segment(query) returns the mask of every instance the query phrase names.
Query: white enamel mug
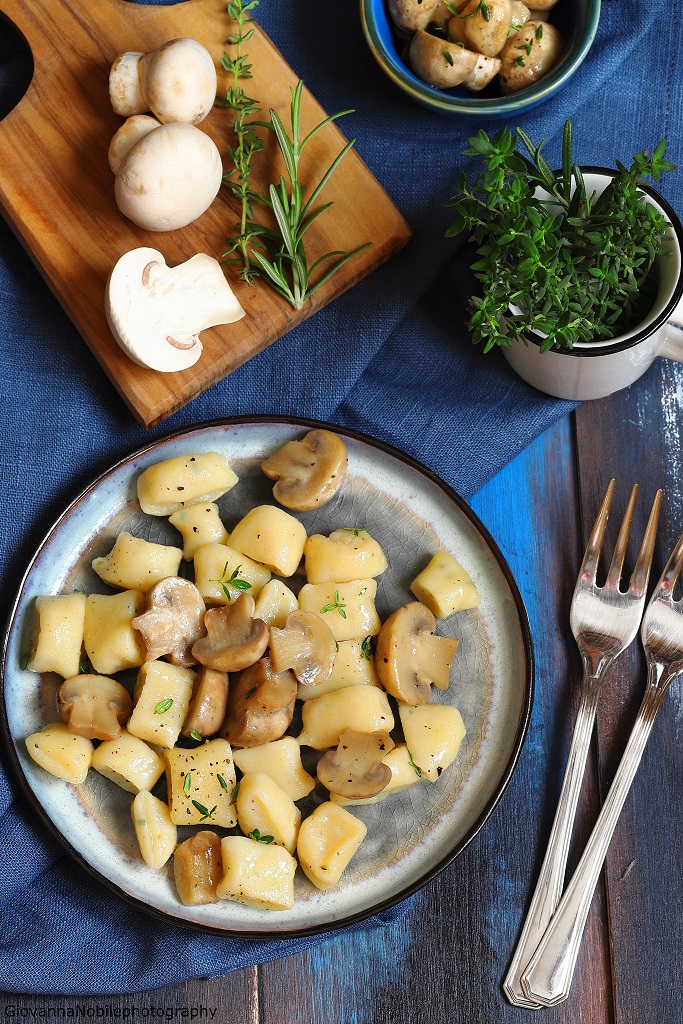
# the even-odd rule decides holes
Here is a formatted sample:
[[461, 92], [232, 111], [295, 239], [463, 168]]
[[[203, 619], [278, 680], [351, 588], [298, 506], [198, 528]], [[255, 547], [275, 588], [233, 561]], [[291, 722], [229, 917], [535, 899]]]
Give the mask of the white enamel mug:
[[[642, 186], [647, 202], [651, 203], [665, 216], [671, 227], [658, 259], [659, 287], [656, 300], [647, 318], [629, 332], [609, 340], [575, 344], [573, 348], [540, 352], [540, 340], [529, 334], [528, 344], [516, 342], [502, 351], [509, 364], [525, 381], [546, 394], [560, 398], [580, 401], [605, 397], [627, 387], [644, 374], [658, 355], [683, 362], [683, 226], [669, 204], [648, 186]], [[601, 193], [616, 172], [600, 168], [589, 167], [583, 170], [587, 191]]]

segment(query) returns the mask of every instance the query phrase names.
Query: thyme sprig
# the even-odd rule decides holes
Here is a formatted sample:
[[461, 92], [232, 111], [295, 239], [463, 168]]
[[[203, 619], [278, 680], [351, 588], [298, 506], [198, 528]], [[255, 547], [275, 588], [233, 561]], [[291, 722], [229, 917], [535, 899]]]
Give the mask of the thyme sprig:
[[[663, 139], [650, 155], [647, 150], [635, 155], [629, 168], [617, 161], [616, 172], [601, 195], [588, 194], [581, 170], [572, 157], [572, 122], [567, 121], [564, 128], [561, 170], [554, 172], [542, 154], [543, 143], [535, 145], [524, 131], [501, 129], [491, 138], [482, 130], [470, 140], [464, 154], [482, 159], [484, 166], [471, 185], [463, 171], [455, 195], [445, 204], [455, 207], [459, 217], [446, 232], [450, 237], [466, 231], [478, 246], [473, 270], [483, 286], [483, 295], [471, 297], [469, 326], [475, 343], [484, 343], [484, 351], [525, 339], [530, 331], [539, 332], [541, 351], [614, 337], [642, 321], [654, 300], [653, 264], [670, 227], [662, 214], [643, 200], [642, 179], [651, 176], [655, 181], [676, 167], [665, 159], [666, 143]], [[517, 150], [520, 141], [529, 157]]]
[[253, 35], [253, 29], [246, 27], [253, 23], [249, 13], [258, 5], [259, 0], [231, 0], [225, 9], [236, 24], [236, 31], [227, 38], [227, 45], [235, 47], [234, 55], [224, 52], [221, 61], [223, 68], [233, 76], [220, 105], [232, 111], [235, 145], [227, 149], [232, 165], [223, 176], [223, 181], [240, 203], [240, 219], [235, 228], [236, 232], [229, 252], [237, 251], [242, 265], [241, 279], [250, 284], [254, 277], [248, 247], [256, 232], [248, 225], [253, 217], [253, 202], [259, 198], [251, 189], [251, 170], [252, 158], [263, 149], [263, 140], [255, 133], [253, 120], [260, 111], [256, 101], [245, 93], [240, 82], [252, 78], [252, 65], [248, 63], [243, 47]]

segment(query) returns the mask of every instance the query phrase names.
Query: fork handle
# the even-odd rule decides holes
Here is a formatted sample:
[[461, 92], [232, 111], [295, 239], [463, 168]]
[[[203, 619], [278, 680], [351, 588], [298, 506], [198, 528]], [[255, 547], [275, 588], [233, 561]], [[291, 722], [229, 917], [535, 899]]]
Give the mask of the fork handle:
[[522, 987], [529, 999], [535, 1000], [543, 1006], [555, 1005], [568, 997], [581, 940], [593, 895], [617, 821], [635, 775], [664, 693], [650, 680], [635, 723], [613, 782], [578, 867], [538, 947], [521, 978]]
[[601, 680], [608, 663], [604, 662], [596, 674], [585, 671], [581, 700], [556, 813], [542, 867], [522, 931], [503, 984], [504, 991], [511, 1004], [538, 1009], [540, 1004], [523, 991], [521, 977], [543, 935], [561, 896], [571, 835], [595, 718]]

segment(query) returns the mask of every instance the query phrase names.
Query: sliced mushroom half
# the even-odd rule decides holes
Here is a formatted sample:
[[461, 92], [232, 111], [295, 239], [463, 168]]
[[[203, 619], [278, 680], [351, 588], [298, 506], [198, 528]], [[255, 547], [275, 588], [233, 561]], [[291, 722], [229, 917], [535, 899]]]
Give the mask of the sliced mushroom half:
[[253, 747], [278, 740], [284, 733], [292, 721], [297, 689], [296, 679], [291, 671], [275, 672], [269, 658], [263, 658], [255, 664], [241, 672], [237, 680], [232, 683], [228, 714], [220, 735], [228, 740], [232, 746]]
[[147, 661], [155, 661], [167, 655], [172, 664], [185, 667], [193, 666], [197, 659], [192, 653], [192, 647], [205, 633], [203, 622], [205, 611], [205, 604], [197, 587], [190, 581], [176, 576], [163, 578], [149, 590], [146, 600], [146, 611], [132, 620], [132, 626], [141, 632], [147, 649]]
[[62, 721], [67, 724], [70, 732], [88, 739], [112, 740], [121, 735], [122, 729], [132, 710], [132, 701], [128, 692], [122, 684], [108, 677], [92, 674], [80, 674], [64, 681], [59, 688], [57, 695], [59, 715]]
[[250, 594], [242, 593], [232, 604], [209, 609], [203, 619], [207, 635], [196, 642], [192, 649], [193, 657], [203, 665], [224, 672], [238, 672], [254, 664], [263, 656], [269, 641], [269, 629], [263, 621], [254, 617], [255, 603]]
[[192, 697], [182, 731], [183, 736], [196, 738], [198, 736], [205, 738], [213, 736], [219, 732], [226, 715], [228, 702], [229, 684], [228, 674], [203, 666], [196, 679]]
[[392, 613], [382, 627], [376, 641], [375, 665], [378, 678], [385, 691], [406, 704], [415, 705], [427, 704], [430, 697], [432, 683], [440, 689], [447, 689], [451, 666], [458, 644], [454, 639], [434, 635], [436, 620], [428, 608], [419, 602], [410, 602]]
[[301, 440], [289, 441], [277, 452], [263, 462], [261, 468], [268, 477], [276, 481], [273, 490], [274, 497], [284, 507], [297, 511], [309, 510], [322, 506], [331, 500], [340, 488], [345, 478], [347, 469], [347, 453], [345, 444], [336, 433], [323, 429], [313, 429]]
[[342, 731], [337, 749], [326, 752], [320, 759], [317, 766], [318, 780], [331, 792], [348, 799], [363, 799], [375, 796], [387, 786], [392, 776], [391, 770], [382, 760], [395, 745], [388, 733], [378, 733], [370, 734], [347, 729]]
[[292, 669], [299, 683], [314, 686], [327, 680], [331, 674], [336, 654], [337, 646], [332, 630], [320, 616], [314, 613], [302, 610], [297, 610], [288, 615], [284, 629], [270, 627], [270, 655], [275, 672], [281, 672]]

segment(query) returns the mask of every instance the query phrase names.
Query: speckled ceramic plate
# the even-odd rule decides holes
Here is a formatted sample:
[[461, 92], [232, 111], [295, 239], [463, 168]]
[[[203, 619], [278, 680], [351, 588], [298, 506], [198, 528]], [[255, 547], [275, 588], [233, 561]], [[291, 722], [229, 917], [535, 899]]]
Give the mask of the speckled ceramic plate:
[[[412, 598], [408, 585], [441, 545], [467, 568], [481, 593], [480, 607], [440, 621], [437, 630], [460, 641], [448, 690], [436, 699], [458, 706], [468, 731], [457, 759], [433, 785], [426, 780], [377, 804], [353, 808], [367, 826], [367, 836], [336, 889], [319, 892], [297, 871], [295, 905], [290, 912], [268, 912], [225, 901], [199, 908], [184, 907], [176, 896], [171, 863], [159, 873], [146, 867], [139, 855], [130, 815], [131, 796], [92, 770], [83, 786], [73, 787], [44, 772], [28, 756], [23, 738], [56, 717], [55, 694], [59, 678], [21, 670], [36, 596], [80, 589], [90, 592], [107, 590], [91, 569], [91, 559], [108, 551], [121, 529], [158, 542], [178, 543], [179, 536], [166, 520], [142, 515], [136, 500], [136, 479], [142, 469], [163, 459], [194, 452], [215, 451], [227, 454], [241, 482], [218, 502], [228, 529], [253, 505], [272, 502], [271, 483], [260, 471], [260, 462], [290, 439], [300, 437], [317, 422], [251, 418], [210, 423], [159, 440], [109, 469], [68, 507], [38, 550], [24, 578], [11, 617], [4, 654], [3, 721], [9, 752], [22, 787], [47, 825], [66, 845], [71, 854], [99, 881], [146, 910], [207, 931], [252, 937], [286, 936], [341, 927], [387, 908], [418, 889], [453, 860], [481, 830], [508, 785], [523, 743], [531, 711], [533, 682], [531, 642], [526, 614], [512, 575], [494, 542], [468, 506], [434, 474], [401, 453], [360, 434], [333, 427], [345, 438], [349, 454], [349, 475], [339, 495], [323, 509], [300, 515], [310, 535], [345, 526], [365, 526], [384, 548], [390, 567], [379, 579], [377, 606], [382, 617]], [[304, 812], [322, 797], [313, 795], [301, 805]]]

